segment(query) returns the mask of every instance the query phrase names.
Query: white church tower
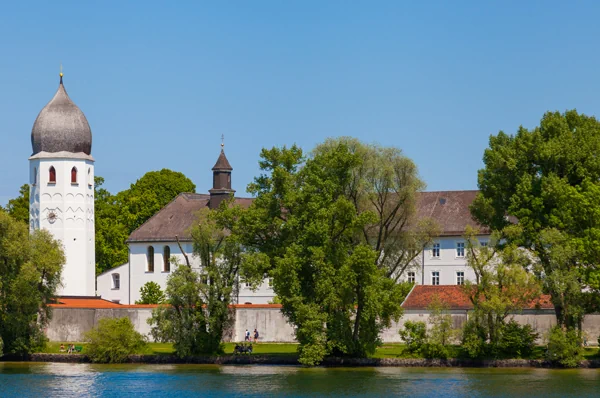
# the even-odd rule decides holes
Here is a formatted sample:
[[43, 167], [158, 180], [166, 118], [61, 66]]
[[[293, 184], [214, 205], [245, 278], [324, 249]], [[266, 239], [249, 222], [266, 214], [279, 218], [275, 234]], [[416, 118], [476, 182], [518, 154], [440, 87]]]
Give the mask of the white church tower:
[[62, 275], [62, 287], [57, 293], [62, 296], [95, 296], [95, 241], [94, 218], [94, 160], [91, 155], [92, 136], [90, 127], [86, 118], [82, 112], [70, 99], [63, 85], [63, 74], [60, 72], [60, 82], [57, 92], [48, 104], [42, 109], [34, 123], [31, 135], [33, 153], [29, 159], [30, 175], [30, 230], [45, 229], [49, 231], [63, 243], [66, 259]]

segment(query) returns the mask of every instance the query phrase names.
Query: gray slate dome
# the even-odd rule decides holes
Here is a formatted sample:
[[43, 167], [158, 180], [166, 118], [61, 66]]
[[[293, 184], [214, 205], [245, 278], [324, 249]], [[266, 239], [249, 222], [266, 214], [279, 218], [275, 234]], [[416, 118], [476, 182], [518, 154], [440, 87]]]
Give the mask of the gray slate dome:
[[74, 153], [82, 152], [88, 155], [91, 154], [92, 135], [88, 121], [83, 113], [70, 99], [63, 85], [61, 76], [59, 87], [56, 93], [49, 103], [41, 110], [34, 123], [31, 136], [33, 155], [43, 151], [52, 153], [64, 151]]

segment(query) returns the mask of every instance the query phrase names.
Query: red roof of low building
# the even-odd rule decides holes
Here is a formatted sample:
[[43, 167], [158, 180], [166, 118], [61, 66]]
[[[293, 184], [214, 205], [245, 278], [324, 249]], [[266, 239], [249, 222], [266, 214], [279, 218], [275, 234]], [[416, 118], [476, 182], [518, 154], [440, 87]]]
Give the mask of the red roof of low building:
[[[67, 296], [65, 297], [57, 297], [54, 302], [49, 305], [50, 307], [57, 308], [70, 308], [93, 309], [116, 309], [139, 308], [154, 308], [159, 306], [156, 304], [133, 304], [129, 305], [125, 304], [121, 304], [98, 297], [71, 297]], [[234, 308], [252, 308], [256, 309], [265, 308], [282, 308], [281, 304], [235, 304]]]
[[[463, 286], [453, 285], [440, 285], [436, 286], [430, 285], [415, 285], [401, 306], [408, 310], [426, 310], [436, 296], [444, 304], [448, 306], [450, 310], [469, 310], [473, 309], [473, 305], [465, 291]], [[527, 307], [529, 309], [554, 309], [549, 295], [540, 295], [540, 297], [532, 301]]]
[[57, 297], [54, 303], [50, 304], [51, 307], [61, 308], [87, 308], [94, 309], [117, 308], [122, 308], [123, 306], [117, 303], [97, 297]]

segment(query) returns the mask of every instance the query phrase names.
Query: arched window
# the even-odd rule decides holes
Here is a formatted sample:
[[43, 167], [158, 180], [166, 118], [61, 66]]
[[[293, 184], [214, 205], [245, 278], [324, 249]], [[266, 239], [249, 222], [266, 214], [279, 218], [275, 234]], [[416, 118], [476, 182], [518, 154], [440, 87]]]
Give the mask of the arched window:
[[75, 167], [73, 167], [71, 171], [71, 182], [72, 184], [76, 184], [77, 182], [77, 168]]
[[168, 246], [164, 246], [163, 251], [163, 271], [166, 272], [170, 272], [170, 247]]
[[113, 273], [112, 276], [112, 280], [113, 284], [112, 285], [112, 289], [117, 290], [121, 289], [120, 288], [120, 274], [118, 273]]
[[56, 183], [56, 172], [54, 167], [52, 165], [49, 169], [49, 183]]
[[147, 250], [147, 263], [148, 265], [147, 272], [154, 272], [154, 250], [153, 246], [149, 246]]

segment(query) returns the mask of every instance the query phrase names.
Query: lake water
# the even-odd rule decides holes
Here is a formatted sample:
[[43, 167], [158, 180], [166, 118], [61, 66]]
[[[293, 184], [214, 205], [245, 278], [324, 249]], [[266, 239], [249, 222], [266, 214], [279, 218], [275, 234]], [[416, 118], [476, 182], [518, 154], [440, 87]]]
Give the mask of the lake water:
[[501, 397], [505, 396], [548, 397], [596, 397], [600, 395], [600, 369], [564, 370], [520, 369], [413, 368], [311, 368], [276, 366], [150, 365], [103, 365], [48, 363], [0, 363], [0, 397], [107, 397], [130, 396], [159, 397], [193, 397], [197, 396], [216, 397], [267, 396], [306, 397], [331, 396], [341, 397], [364, 396], [467, 397]]

